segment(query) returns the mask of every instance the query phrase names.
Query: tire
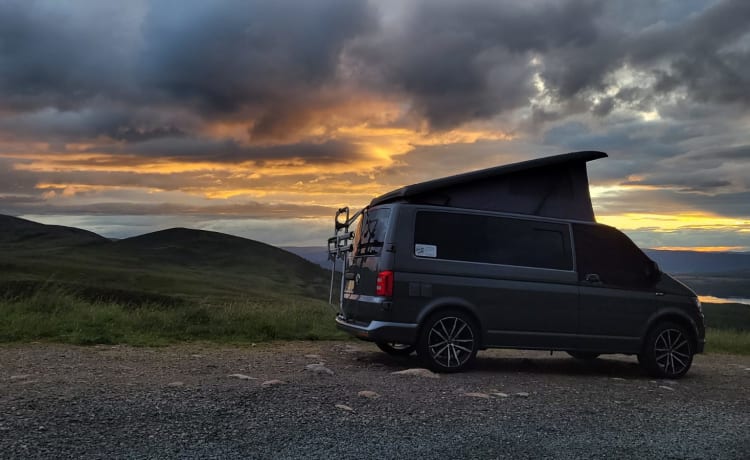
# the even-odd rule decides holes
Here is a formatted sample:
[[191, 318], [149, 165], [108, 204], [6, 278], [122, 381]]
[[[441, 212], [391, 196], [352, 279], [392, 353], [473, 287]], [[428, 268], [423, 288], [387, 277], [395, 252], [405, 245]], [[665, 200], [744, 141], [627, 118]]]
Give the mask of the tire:
[[586, 361], [590, 361], [595, 359], [599, 357], [601, 355], [598, 353], [587, 352], [567, 351], [568, 354], [572, 357], [576, 359]]
[[638, 356], [638, 361], [648, 374], [658, 378], [677, 379], [683, 376], [689, 369], [692, 363], [694, 352], [694, 343], [686, 328], [679, 324], [671, 322], [662, 322], [652, 329], [647, 336], [642, 351]]
[[408, 356], [416, 349], [415, 345], [404, 344], [392, 342], [376, 342], [376, 344], [380, 350], [392, 356]]
[[429, 317], [422, 326], [417, 347], [417, 352], [427, 367], [436, 372], [449, 373], [462, 371], [471, 366], [481, 345], [479, 329], [474, 320], [464, 312], [457, 310], [444, 310]]

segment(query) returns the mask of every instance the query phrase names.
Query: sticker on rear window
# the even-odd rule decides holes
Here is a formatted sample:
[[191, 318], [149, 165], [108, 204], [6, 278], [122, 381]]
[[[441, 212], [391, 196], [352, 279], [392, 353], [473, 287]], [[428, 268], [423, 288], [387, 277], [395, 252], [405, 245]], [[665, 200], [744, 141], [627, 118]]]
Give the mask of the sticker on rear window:
[[433, 258], [437, 257], [437, 246], [433, 245], [423, 244], [415, 244], [415, 255], [419, 257], [428, 257]]

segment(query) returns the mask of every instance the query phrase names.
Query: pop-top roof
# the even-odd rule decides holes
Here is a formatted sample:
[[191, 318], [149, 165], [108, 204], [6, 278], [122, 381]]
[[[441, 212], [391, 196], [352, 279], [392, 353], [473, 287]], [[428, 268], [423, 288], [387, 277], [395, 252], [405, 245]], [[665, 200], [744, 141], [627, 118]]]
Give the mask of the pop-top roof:
[[606, 157], [607, 153], [596, 151], [580, 151], [531, 160], [474, 171], [406, 186], [372, 199], [370, 206], [396, 202], [428, 204], [496, 211], [501, 211], [550, 217], [595, 221], [589, 193], [586, 162]]

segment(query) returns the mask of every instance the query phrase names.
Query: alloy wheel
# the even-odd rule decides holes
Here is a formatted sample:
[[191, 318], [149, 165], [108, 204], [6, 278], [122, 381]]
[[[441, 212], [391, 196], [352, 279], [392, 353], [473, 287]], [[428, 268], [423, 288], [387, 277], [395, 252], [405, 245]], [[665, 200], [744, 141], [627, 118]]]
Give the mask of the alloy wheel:
[[461, 366], [467, 362], [473, 355], [475, 351], [475, 338], [471, 326], [461, 318], [453, 316], [448, 316], [442, 318], [435, 322], [428, 334], [427, 341], [428, 348], [431, 358], [437, 363], [447, 368], [456, 368]]
[[679, 330], [670, 328], [662, 331], [656, 338], [654, 344], [654, 356], [656, 364], [665, 375], [677, 375], [682, 373], [686, 368], [690, 366], [692, 353], [691, 354], [690, 340]]

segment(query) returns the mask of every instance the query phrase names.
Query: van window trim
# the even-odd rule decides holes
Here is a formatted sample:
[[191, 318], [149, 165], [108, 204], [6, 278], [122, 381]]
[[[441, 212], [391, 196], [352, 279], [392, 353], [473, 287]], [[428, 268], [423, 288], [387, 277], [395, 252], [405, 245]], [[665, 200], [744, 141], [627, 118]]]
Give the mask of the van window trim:
[[[573, 237], [572, 222], [558, 219], [549, 219], [518, 214], [490, 212], [481, 210], [466, 209], [462, 212], [462, 208], [426, 207], [417, 207], [415, 210], [411, 234], [412, 238], [410, 253], [412, 259], [420, 261], [430, 260], [446, 262], [487, 266], [496, 267], [521, 268], [535, 270], [541, 270], [554, 272], [577, 273], [577, 262]], [[437, 212], [435, 211], [456, 214], [466, 214], [479, 215], [493, 217], [502, 217], [546, 223], [561, 224], [567, 228], [570, 247], [570, 259], [572, 263], [572, 269], [561, 269], [523, 265], [516, 265], [448, 259], [437, 257], [418, 257], [415, 253], [415, 247], [416, 243], [415, 238], [417, 217], [420, 212]]]

